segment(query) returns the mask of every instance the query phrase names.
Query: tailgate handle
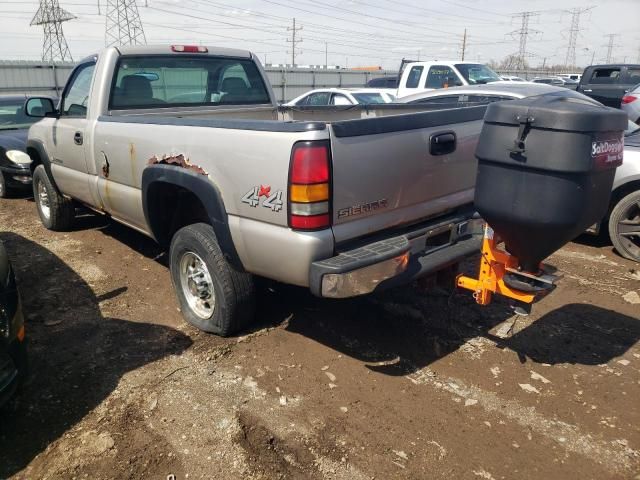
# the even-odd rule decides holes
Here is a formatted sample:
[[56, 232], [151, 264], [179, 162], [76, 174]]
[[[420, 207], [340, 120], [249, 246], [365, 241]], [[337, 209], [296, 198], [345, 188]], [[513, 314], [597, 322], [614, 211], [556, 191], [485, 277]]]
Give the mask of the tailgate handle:
[[430, 135], [430, 142], [429, 153], [434, 156], [445, 155], [454, 152], [456, 148], [456, 137], [455, 132], [451, 131]]

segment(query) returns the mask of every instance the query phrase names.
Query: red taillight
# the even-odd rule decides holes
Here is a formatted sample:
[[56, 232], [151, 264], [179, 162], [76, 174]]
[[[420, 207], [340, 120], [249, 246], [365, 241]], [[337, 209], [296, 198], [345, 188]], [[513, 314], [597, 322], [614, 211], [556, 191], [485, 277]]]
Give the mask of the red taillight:
[[172, 45], [170, 49], [174, 52], [183, 53], [208, 53], [208, 48], [203, 46], [189, 45]]
[[622, 104], [628, 104], [633, 102], [638, 99], [636, 98], [638, 97], [631, 95], [624, 95], [622, 99]]
[[298, 184], [311, 184], [328, 182], [329, 176], [328, 147], [325, 145], [312, 146], [302, 145], [294, 148], [293, 155], [291, 173], [291, 183]]
[[330, 158], [329, 143], [324, 141], [306, 141], [295, 144], [292, 151], [289, 181], [289, 224], [291, 228], [299, 230], [317, 230], [327, 228], [331, 225], [330, 210]]

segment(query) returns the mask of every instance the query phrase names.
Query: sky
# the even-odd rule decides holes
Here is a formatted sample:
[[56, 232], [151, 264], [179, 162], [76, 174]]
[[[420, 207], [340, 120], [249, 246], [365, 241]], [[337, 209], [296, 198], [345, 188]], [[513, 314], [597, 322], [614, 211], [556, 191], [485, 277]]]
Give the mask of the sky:
[[[640, 63], [640, 0], [573, 0], [236, 0], [136, 0], [148, 44], [198, 44], [247, 49], [257, 53], [264, 62], [274, 64], [291, 63], [292, 24], [295, 17], [298, 38], [303, 41], [296, 46], [296, 65], [314, 65], [327, 64], [345, 67], [376, 66], [395, 70], [403, 57], [414, 59], [460, 59], [465, 27], [467, 31], [465, 59], [487, 63], [518, 52], [522, 22], [519, 12], [531, 11], [526, 49], [530, 66], [565, 64], [572, 18], [571, 9], [593, 7], [580, 16], [576, 53], [577, 65], [606, 62], [610, 34], [614, 34], [611, 61]], [[0, 0], [0, 17], [3, 27], [0, 33], [0, 60], [38, 60], [41, 56], [43, 34], [42, 27], [29, 25], [40, 0]], [[106, 3], [123, 0], [59, 0], [60, 6], [78, 17], [62, 25], [72, 56], [76, 60], [100, 50], [105, 44]]]

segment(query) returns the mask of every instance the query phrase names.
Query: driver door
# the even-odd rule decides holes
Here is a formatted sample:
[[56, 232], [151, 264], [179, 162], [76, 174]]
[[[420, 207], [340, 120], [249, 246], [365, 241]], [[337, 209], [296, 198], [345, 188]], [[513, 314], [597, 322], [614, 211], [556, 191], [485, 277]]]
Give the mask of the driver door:
[[86, 149], [91, 146], [85, 144], [85, 138], [87, 125], [88, 101], [96, 63], [94, 59], [77, 66], [65, 88], [60, 104], [60, 117], [55, 121], [52, 131], [52, 141], [53, 149], [51, 163], [52, 172], [57, 185], [65, 194], [92, 205], [93, 199], [89, 188], [88, 177], [88, 170], [86, 160]]

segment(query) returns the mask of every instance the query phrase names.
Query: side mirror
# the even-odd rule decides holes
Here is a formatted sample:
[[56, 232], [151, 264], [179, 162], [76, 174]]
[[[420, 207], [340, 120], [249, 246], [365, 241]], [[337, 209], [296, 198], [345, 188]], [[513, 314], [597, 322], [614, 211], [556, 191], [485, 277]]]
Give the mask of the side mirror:
[[45, 97], [30, 97], [25, 104], [25, 114], [30, 117], [42, 118], [47, 117], [51, 117], [58, 118], [58, 113], [51, 98]]

